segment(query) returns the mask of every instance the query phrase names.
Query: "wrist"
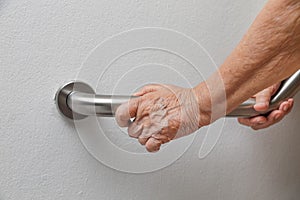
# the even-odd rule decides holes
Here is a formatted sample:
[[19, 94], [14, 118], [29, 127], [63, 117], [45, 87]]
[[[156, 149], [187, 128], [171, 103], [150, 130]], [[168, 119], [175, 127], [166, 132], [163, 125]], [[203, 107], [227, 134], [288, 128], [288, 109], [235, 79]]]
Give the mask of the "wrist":
[[212, 111], [211, 106], [212, 108], [211, 99], [209, 94], [209, 90], [205, 82], [203, 82], [196, 86], [197, 87], [192, 88], [192, 90], [196, 98], [198, 104], [199, 122], [198, 124], [199, 128], [210, 124], [211, 123], [212, 123], [211, 117], [212, 115]]

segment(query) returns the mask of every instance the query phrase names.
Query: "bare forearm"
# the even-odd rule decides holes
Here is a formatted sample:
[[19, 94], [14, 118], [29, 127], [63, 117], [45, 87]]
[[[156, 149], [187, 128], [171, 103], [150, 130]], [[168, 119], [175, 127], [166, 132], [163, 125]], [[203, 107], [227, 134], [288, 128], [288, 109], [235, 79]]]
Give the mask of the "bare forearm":
[[241, 103], [256, 93], [265, 88], [286, 78], [298, 69], [300, 66], [299, 62], [300, 58], [300, 1], [290, 0], [270, 0], [258, 16], [242, 40], [225, 61], [216, 73], [211, 76], [206, 82], [198, 85], [195, 90], [200, 97], [200, 112], [211, 114], [211, 105], [216, 106], [217, 103], [220, 106], [224, 105], [226, 107], [225, 112], [215, 113], [211, 120], [213, 121], [222, 115], [231, 111]]

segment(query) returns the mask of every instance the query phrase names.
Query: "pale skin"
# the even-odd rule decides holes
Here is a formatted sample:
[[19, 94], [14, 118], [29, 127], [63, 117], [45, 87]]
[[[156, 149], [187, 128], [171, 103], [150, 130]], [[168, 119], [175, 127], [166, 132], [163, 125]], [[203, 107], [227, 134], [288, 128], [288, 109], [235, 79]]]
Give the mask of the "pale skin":
[[[137, 138], [140, 143], [145, 146], [149, 152], [154, 152], [160, 149], [161, 145], [179, 137], [191, 134], [200, 128], [207, 125], [224, 116], [250, 97], [256, 94], [256, 104], [254, 108], [257, 110], [266, 110], [271, 96], [276, 90], [278, 84], [298, 70], [300, 66], [298, 63], [300, 58], [300, 1], [296, 0], [269, 0], [250, 28], [241, 41], [215, 73], [205, 81], [192, 88], [183, 88], [171, 85], [147, 85], [134, 95], [140, 96], [120, 106], [116, 113], [116, 121], [122, 127], [128, 127], [128, 132], [131, 137]], [[240, 123], [251, 127], [257, 129], [265, 128], [281, 120], [285, 115], [289, 113], [293, 105], [293, 100], [289, 99], [281, 104], [279, 108], [271, 113], [267, 117], [261, 116], [248, 119], [239, 119]], [[133, 123], [129, 120], [134, 118]]]
[[[239, 123], [244, 124], [242, 125], [248, 126], [255, 130], [264, 129], [282, 120], [292, 109], [294, 102], [295, 101], [291, 98], [279, 105], [279, 108], [273, 111], [267, 116], [259, 116], [251, 118], [240, 118], [238, 119]], [[254, 105], [254, 109], [258, 111], [266, 111], [268, 108], [270, 99], [272, 96], [277, 90], [280, 85], [281, 84], [274, 84], [274, 85], [270, 87], [265, 89], [254, 96], [256, 99], [256, 104]]]

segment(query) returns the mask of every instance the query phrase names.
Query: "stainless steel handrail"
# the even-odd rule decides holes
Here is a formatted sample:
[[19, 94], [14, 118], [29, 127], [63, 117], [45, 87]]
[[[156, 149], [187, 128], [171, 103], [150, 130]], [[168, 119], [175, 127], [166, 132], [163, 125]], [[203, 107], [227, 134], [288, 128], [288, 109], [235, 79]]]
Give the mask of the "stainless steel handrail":
[[[118, 106], [132, 98], [137, 98], [132, 96], [108, 95], [99, 95], [95, 93], [92, 87], [85, 83], [76, 81], [73, 81], [66, 84], [59, 89], [56, 94], [55, 98], [58, 110], [65, 116], [71, 119], [82, 119], [90, 115], [95, 115], [105, 117], [113, 117]], [[259, 112], [255, 111], [253, 107], [255, 103], [255, 99], [250, 99], [243, 103], [230, 113], [225, 116], [230, 117], [251, 117], [259, 115], [263, 115], [279, 107], [280, 103], [289, 98], [293, 97], [300, 89], [300, 70], [299, 70], [289, 78], [284, 81], [279, 89], [275, 95], [271, 98], [270, 105], [268, 110], [264, 112]]]

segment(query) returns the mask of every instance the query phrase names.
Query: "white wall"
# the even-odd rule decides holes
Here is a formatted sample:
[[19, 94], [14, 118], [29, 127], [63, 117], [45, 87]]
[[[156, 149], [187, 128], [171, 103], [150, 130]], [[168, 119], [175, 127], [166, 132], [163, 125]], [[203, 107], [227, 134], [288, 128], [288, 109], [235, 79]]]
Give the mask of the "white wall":
[[[238, 199], [289, 200], [298, 199], [300, 194], [300, 146], [299, 121], [300, 117], [299, 106], [300, 99], [298, 94], [294, 111], [281, 123], [269, 129], [257, 132], [238, 125], [234, 119], [226, 119], [219, 141], [211, 153], [201, 161], [197, 156], [207, 128], [200, 130], [193, 144], [184, 155], [169, 167], [151, 173], [139, 174], [122, 173], [105, 166], [96, 160], [86, 151], [77, 135], [75, 127], [62, 118], [57, 112], [53, 99], [56, 89], [67, 81], [76, 78], [86, 57], [93, 48], [110, 36], [133, 28], [150, 27], [164, 27], [184, 33], [196, 40], [204, 46], [219, 66], [240, 39], [264, 4], [264, 0], [241, 0], [181, 1], [169, 0], [159, 1], [119, 0], [82, 1], [0, 0], [0, 82], [1, 95], [0, 120], [0, 200], [14, 199], [33, 200], [48, 199], [99, 199], [110, 200], [125, 199], [148, 200], [152, 199], [163, 200], [202, 199], [206, 200], [219, 199]], [[138, 56], [129, 58], [115, 64], [111, 76], [103, 81], [108, 85], [115, 85], [114, 75], [123, 73], [121, 68], [137, 63], [147, 62], [151, 54], [151, 59], [171, 60], [170, 64], [180, 63], [166, 54], [154, 52], [137, 52]], [[103, 66], [99, 66], [99, 71], [90, 70], [85, 76], [86, 81], [103, 71]], [[213, 69], [207, 69], [205, 63], [199, 64], [198, 69], [204, 73], [208, 73]], [[129, 78], [146, 76], [141, 72], [131, 74]], [[213, 125], [210, 132], [217, 133], [220, 127]], [[125, 84], [123, 91], [137, 89]], [[175, 82], [171, 77], [165, 77], [164, 82]], [[154, 72], [158, 77], [161, 73], [158, 70]], [[115, 135], [116, 143], [122, 144]], [[186, 76], [192, 76], [187, 69]], [[136, 145], [130, 140], [129, 144]], [[110, 128], [117, 131], [117, 127]]]

